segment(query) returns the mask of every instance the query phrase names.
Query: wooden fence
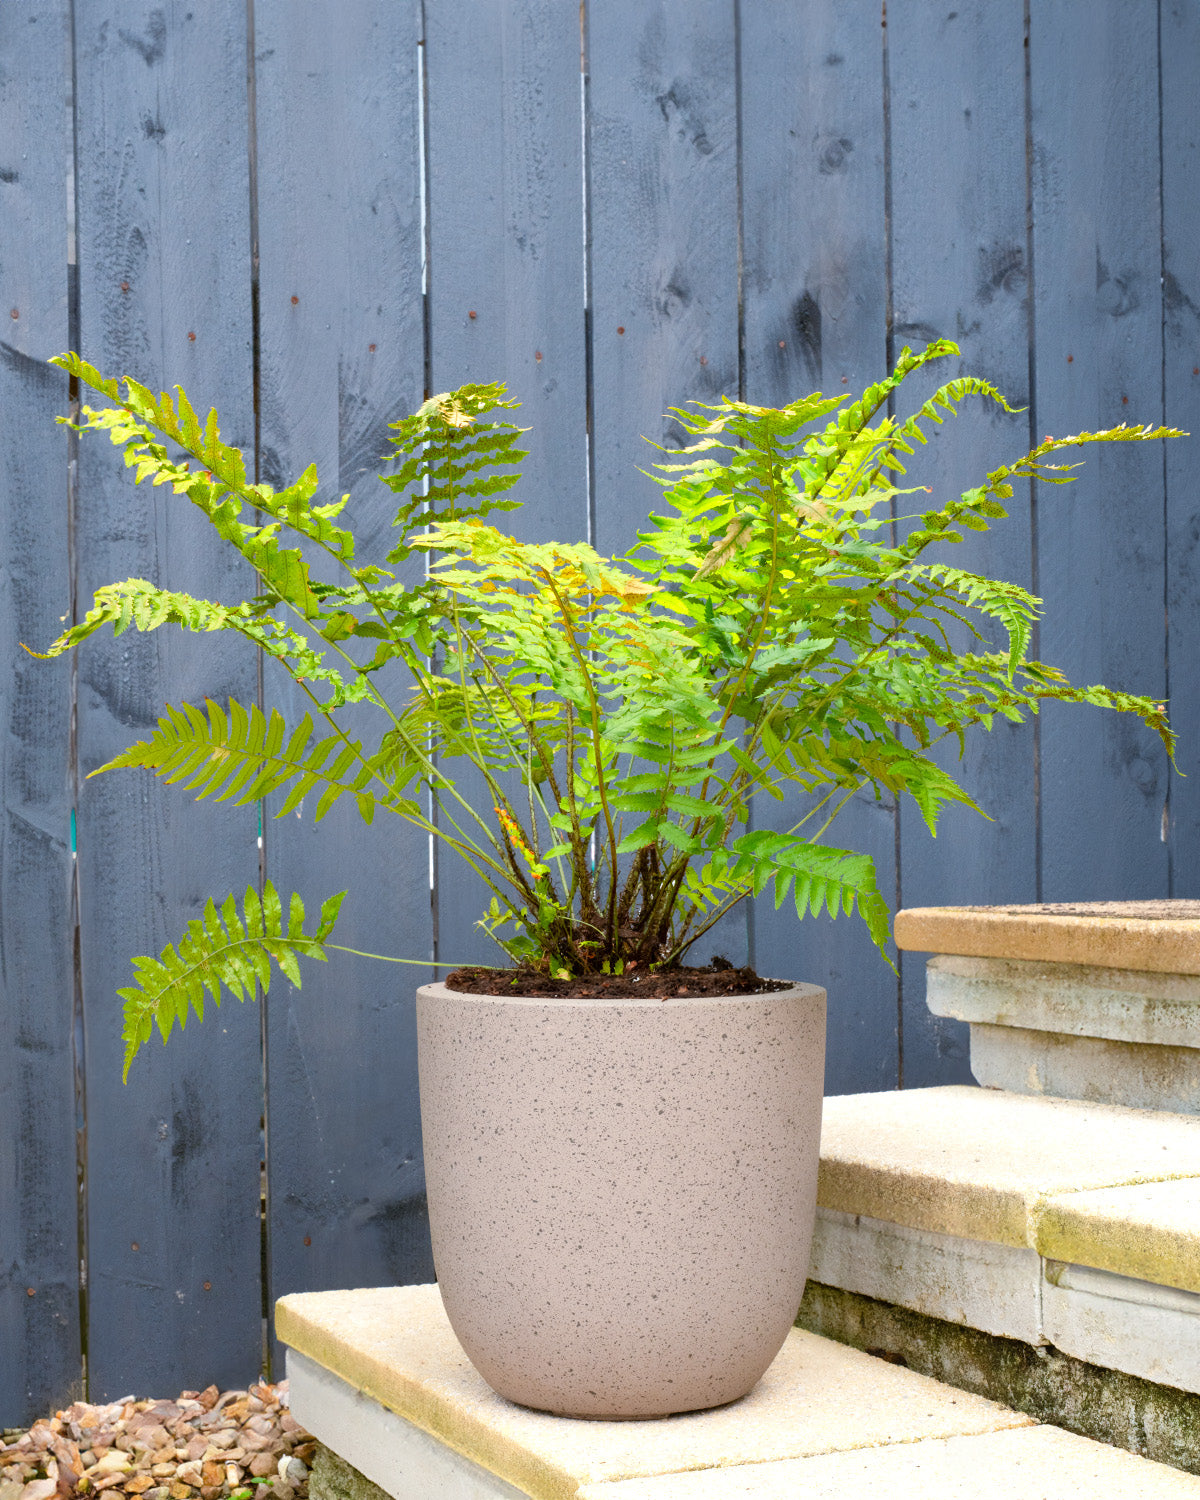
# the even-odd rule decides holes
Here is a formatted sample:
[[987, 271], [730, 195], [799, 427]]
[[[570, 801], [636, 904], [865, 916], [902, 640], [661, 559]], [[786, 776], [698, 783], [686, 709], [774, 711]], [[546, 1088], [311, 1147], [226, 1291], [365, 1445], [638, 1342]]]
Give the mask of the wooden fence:
[[[0, 1426], [87, 1391], [93, 1399], [247, 1381], [261, 1368], [271, 1299], [297, 1289], [429, 1279], [409, 984], [391, 968], [341, 958], [258, 1006], [237, 1006], [140, 1059], [121, 1087], [118, 1000], [129, 957], [174, 939], [205, 897], [269, 878], [311, 900], [347, 886], [343, 941], [377, 951], [458, 959], [480, 954], [473, 892], [456, 870], [439, 870], [433, 902], [424, 841], [331, 815], [318, 834], [305, 808], [277, 823], [251, 809], [200, 808], [133, 773], [84, 779], [174, 700], [260, 696], [291, 714], [290, 694], [244, 650], [164, 633], [90, 643], [74, 661], [34, 662], [17, 644], [44, 645], [109, 580], [142, 575], [221, 598], [245, 583], [184, 504], [133, 490], [109, 445], [56, 427], [69, 390], [45, 358], [70, 346], [101, 367], [219, 405], [225, 438], [253, 449], [261, 478], [281, 482], [315, 459], [330, 496], [349, 489], [361, 529], [386, 534], [389, 494], [372, 478], [391, 420], [465, 379], [507, 379], [532, 430], [521, 532], [624, 550], [652, 498], [643, 443], [668, 405], [727, 392], [770, 403], [877, 380], [900, 347], [944, 334], [1026, 414], [970, 413], [922, 454], [913, 480], [958, 489], [1038, 437], [1131, 419], [1200, 429], [1200, 206], [1197, 119], [1200, 7], [1186, 0], [891, 0], [715, 0], [33, 0], [0, 4], [0, 638], [11, 667], [0, 704]], [[965, 779], [994, 822], [952, 809], [935, 844], [912, 812], [865, 802], [846, 816], [844, 836], [875, 855], [882, 886], [905, 905], [1197, 894], [1200, 776], [1177, 780], [1137, 725], [1066, 709], [1029, 728], [1004, 727], [967, 750]], [[1184, 770], [1196, 770], [1199, 724], [1196, 442], [1092, 454], [1077, 486], [1018, 496], [1010, 523], [959, 552], [1048, 598], [1038, 651], [1078, 679], [1171, 697]], [[763, 905], [721, 936], [728, 956], [830, 988], [830, 1093], [967, 1079], [961, 1031], [926, 1014], [920, 958], [892, 977], [852, 921], [797, 923]]]

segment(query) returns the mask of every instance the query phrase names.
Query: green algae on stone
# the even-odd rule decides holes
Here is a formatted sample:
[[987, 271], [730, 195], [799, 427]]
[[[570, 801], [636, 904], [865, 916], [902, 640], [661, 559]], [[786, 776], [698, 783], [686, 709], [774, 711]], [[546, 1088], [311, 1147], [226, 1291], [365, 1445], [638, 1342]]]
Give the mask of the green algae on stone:
[[1191, 1473], [1200, 1474], [1200, 1396], [1081, 1361], [1050, 1347], [1038, 1348], [810, 1281], [796, 1322], [800, 1327], [861, 1349], [968, 1391], [1006, 1404], [1033, 1417]]

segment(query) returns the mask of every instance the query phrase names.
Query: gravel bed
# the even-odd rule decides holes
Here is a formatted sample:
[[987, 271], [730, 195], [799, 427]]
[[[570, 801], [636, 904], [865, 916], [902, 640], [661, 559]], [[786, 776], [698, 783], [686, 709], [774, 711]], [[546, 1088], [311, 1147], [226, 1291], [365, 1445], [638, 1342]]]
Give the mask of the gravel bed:
[[309, 1468], [316, 1442], [289, 1414], [286, 1380], [275, 1385], [257, 1384], [245, 1390], [184, 1391], [174, 1400], [137, 1400], [131, 1397], [98, 1407], [80, 1401], [51, 1417], [38, 1419], [29, 1429], [0, 1431], [0, 1500], [73, 1500], [105, 1493], [110, 1500], [126, 1496], [150, 1500], [307, 1500]]

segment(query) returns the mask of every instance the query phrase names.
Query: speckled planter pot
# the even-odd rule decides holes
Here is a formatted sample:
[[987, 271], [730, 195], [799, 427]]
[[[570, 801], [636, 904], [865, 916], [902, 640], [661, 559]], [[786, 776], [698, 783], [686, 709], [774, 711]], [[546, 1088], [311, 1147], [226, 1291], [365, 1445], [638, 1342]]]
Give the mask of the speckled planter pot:
[[803, 984], [778, 993], [720, 999], [545, 1000], [457, 994], [436, 983], [419, 990], [417, 1010], [422, 1122], [434, 1261], [448, 1317], [470, 1360], [499, 1394], [529, 1407], [578, 1417], [639, 1418], [707, 1408], [741, 1397], [758, 1381], [782, 1345], [803, 1296], [815, 1208], [824, 1066], [825, 993]]

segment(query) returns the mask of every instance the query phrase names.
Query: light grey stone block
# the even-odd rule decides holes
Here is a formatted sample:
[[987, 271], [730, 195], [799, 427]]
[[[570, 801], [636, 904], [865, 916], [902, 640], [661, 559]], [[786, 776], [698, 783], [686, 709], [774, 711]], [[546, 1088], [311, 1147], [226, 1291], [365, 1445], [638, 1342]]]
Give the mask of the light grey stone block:
[[940, 954], [927, 963], [927, 1001], [932, 1013], [962, 1020], [1144, 1044], [1200, 1048], [1200, 976], [1165, 974], [1060, 963]]
[[651, 1481], [637, 1480], [583, 1487], [575, 1500], [838, 1500], [867, 1495], [893, 1500], [1200, 1500], [1200, 1478], [1048, 1425], [976, 1437], [929, 1440], [899, 1447], [839, 1453], [811, 1459], [759, 1465], [736, 1474], [726, 1470], [685, 1473]]
[[1032, 1344], [1042, 1342], [1040, 1317], [1041, 1259], [1037, 1251], [919, 1229], [821, 1207], [818, 1211], [810, 1275], [814, 1280], [949, 1321]]
[[1133, 1108], [1200, 1114], [1200, 1052], [1197, 1048], [1142, 1044], [973, 1022], [970, 1027], [970, 1058], [972, 1074], [981, 1086], [1013, 1092], [1097, 1101]]
[[289, 1348], [287, 1358], [291, 1413], [304, 1427], [315, 1434], [347, 1464], [397, 1500], [528, 1500], [527, 1494], [463, 1456], [422, 1429], [384, 1407], [298, 1351]]
[[[763, 1380], [744, 1399], [710, 1411], [639, 1421], [595, 1421], [558, 1417], [516, 1406], [489, 1389], [469, 1364], [454, 1336], [434, 1285], [294, 1294], [277, 1303], [277, 1324], [289, 1346], [293, 1409], [317, 1440], [397, 1500], [481, 1500], [523, 1493], [535, 1500], [565, 1500], [587, 1487], [641, 1478], [653, 1482], [688, 1470], [711, 1469], [727, 1476], [734, 1495], [738, 1475], [767, 1463], [877, 1445], [888, 1446], [1030, 1426], [1032, 1418], [795, 1328]], [[335, 1494], [326, 1500], [360, 1500]]]
[[1043, 1295], [1043, 1326], [1047, 1342], [1076, 1358], [1193, 1393], [1200, 1393], [1200, 1294], [1174, 1289], [1092, 1268], [1048, 1260]]
[[971, 1067], [976, 1080], [985, 1087], [1185, 1113], [1200, 1113], [1200, 976], [1098, 967], [1054, 962], [938, 954], [927, 965], [927, 1003], [934, 1014], [965, 1020], [971, 1027]]
[[[944, 1382], [1001, 1401], [1036, 1418], [1200, 1475], [1200, 1396], [1081, 1360], [1050, 1346], [1033, 1347], [810, 1281], [800, 1315], [800, 1325], [858, 1348], [876, 1351]], [[1017, 1489], [1012, 1500], [1024, 1500], [1038, 1492]]]

